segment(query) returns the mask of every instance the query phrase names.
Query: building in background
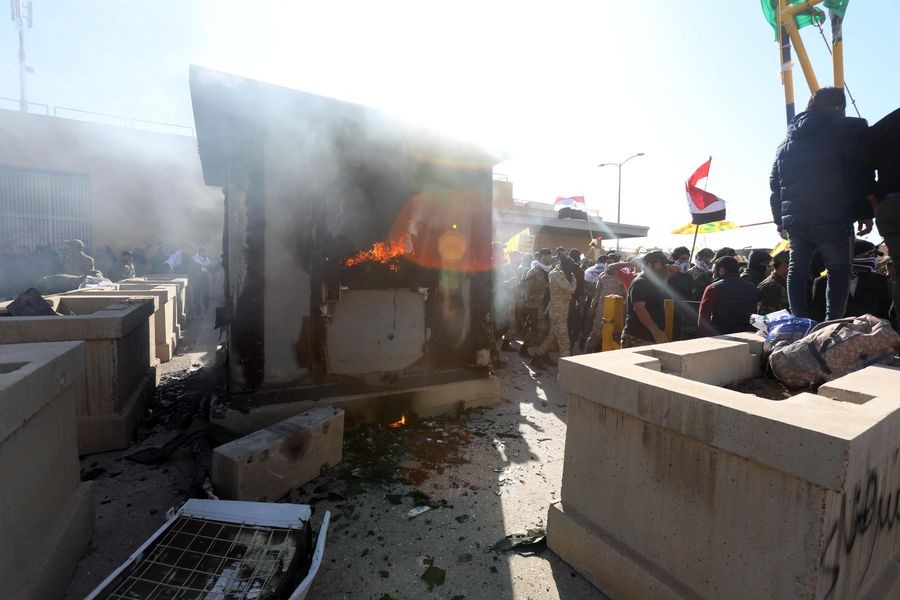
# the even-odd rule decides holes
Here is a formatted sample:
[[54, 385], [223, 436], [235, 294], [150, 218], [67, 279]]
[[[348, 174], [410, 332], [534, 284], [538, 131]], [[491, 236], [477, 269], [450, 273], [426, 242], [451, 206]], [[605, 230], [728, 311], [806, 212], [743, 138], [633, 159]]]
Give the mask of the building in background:
[[589, 212], [587, 221], [578, 219], [560, 219], [552, 202], [543, 203], [516, 199], [513, 193], [513, 183], [504, 176], [494, 174], [492, 200], [493, 208], [494, 240], [505, 243], [516, 237], [509, 249], [517, 249], [528, 254], [540, 248], [576, 248], [588, 255], [591, 250], [590, 241], [599, 235], [605, 243], [610, 240], [647, 237], [648, 226], [606, 222], [597, 213]]
[[0, 219], [0, 245], [16, 251], [31, 251], [40, 246], [60, 248], [64, 240], [75, 238], [85, 241], [89, 253], [108, 245], [116, 252], [125, 249], [157, 250], [160, 243], [167, 250], [179, 249], [193, 254], [200, 245], [208, 247], [212, 256], [219, 255], [223, 217], [222, 190], [204, 185], [193, 130], [186, 127], [181, 135], [51, 116], [48, 108], [48, 116], [10, 110], [0, 110]]

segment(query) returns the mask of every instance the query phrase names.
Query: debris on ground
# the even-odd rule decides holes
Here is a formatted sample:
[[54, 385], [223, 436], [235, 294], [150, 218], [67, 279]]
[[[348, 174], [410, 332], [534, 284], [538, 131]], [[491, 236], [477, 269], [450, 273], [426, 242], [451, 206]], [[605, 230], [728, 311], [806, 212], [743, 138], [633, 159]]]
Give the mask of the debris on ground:
[[446, 570], [436, 567], [433, 564], [428, 566], [424, 573], [422, 574], [421, 579], [426, 582], [429, 591], [433, 590], [435, 586], [439, 586], [445, 584], [446, 574]]
[[507, 535], [492, 546], [492, 550], [502, 553], [514, 550], [522, 554], [537, 554], [546, 548], [546, 531], [542, 528], [532, 528], [524, 532]]
[[729, 384], [724, 386], [725, 388], [744, 393], [752, 394], [764, 399], [773, 400], [784, 400], [789, 398], [798, 393], [797, 390], [792, 390], [777, 380], [763, 376], [745, 380], [735, 384]]

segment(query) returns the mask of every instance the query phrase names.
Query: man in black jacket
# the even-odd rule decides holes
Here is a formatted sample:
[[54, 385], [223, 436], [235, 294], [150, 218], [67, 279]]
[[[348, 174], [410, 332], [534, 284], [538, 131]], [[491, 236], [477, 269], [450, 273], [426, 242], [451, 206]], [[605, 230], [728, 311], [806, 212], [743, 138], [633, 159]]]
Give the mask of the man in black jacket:
[[804, 317], [808, 315], [806, 288], [809, 277], [811, 258], [816, 249], [821, 251], [828, 272], [826, 313], [829, 319], [839, 318], [844, 314], [848, 292], [854, 221], [858, 222], [858, 234], [863, 235], [871, 231], [873, 214], [866, 198], [870, 178], [866, 177], [867, 162], [863, 151], [867, 124], [865, 120], [844, 116], [846, 104], [843, 88], [822, 88], [813, 94], [805, 111], [791, 119], [787, 137], [778, 149], [770, 177], [770, 204], [774, 221], [780, 232], [785, 232], [790, 243], [790, 261], [787, 285], [791, 308], [794, 315]]
[[[870, 200], [876, 207], [876, 218], [878, 230], [887, 245], [890, 256], [895, 261], [900, 258], [900, 109], [897, 109], [873, 125], [869, 131], [869, 150], [871, 154], [871, 170], [877, 170], [878, 176], [877, 189]], [[895, 278], [892, 284], [894, 311], [900, 313], [900, 278]]]
[[703, 337], [713, 335], [719, 335], [752, 330], [750, 318], [757, 308], [757, 287], [751, 282], [739, 277], [740, 265], [734, 257], [725, 256], [716, 260], [713, 267], [716, 279], [704, 292], [699, 309], [698, 324], [698, 336]]

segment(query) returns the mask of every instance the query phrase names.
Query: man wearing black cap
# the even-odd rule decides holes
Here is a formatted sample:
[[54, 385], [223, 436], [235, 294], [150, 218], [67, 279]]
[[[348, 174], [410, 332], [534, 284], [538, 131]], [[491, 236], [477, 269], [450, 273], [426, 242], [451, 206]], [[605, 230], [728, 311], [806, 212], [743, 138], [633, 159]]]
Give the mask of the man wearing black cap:
[[126, 279], [133, 278], [135, 275], [135, 271], [133, 262], [134, 258], [134, 254], [130, 251], [126, 250], [121, 252], [118, 263], [111, 265], [108, 276], [111, 281], [116, 282]]
[[74, 239], [70, 240], [66, 240], [67, 250], [63, 260], [63, 274], [83, 276], [94, 270], [94, 260], [84, 252], [85, 246], [84, 242], [79, 239]]
[[782, 251], [772, 258], [773, 272], [757, 286], [758, 295], [757, 314], [765, 315], [789, 308], [786, 284], [789, 261], [789, 251]]
[[757, 286], [751, 282], [741, 279], [739, 275], [740, 266], [736, 258], [725, 256], [716, 260], [714, 267], [715, 281], [705, 289], [700, 306], [698, 320], [698, 336], [720, 335], [752, 330], [749, 317], [757, 310]]
[[692, 296], [692, 300], [699, 302], [705, 289], [712, 281], [712, 264], [716, 255], [710, 248], [703, 248], [695, 254], [694, 266], [687, 271], [693, 277], [694, 281]]
[[[888, 319], [892, 300], [890, 286], [886, 276], [877, 272], [877, 258], [884, 255], [872, 243], [864, 240], [856, 240], [854, 244], [854, 255], [852, 263], [847, 306], [845, 313], [837, 318], [869, 314], [881, 318]], [[814, 281], [809, 315], [816, 320], [825, 320], [827, 276], [821, 276]]]
[[664, 301], [666, 297], [666, 282], [669, 274], [668, 265], [673, 264], [663, 252], [658, 250], [647, 253], [642, 260], [643, 269], [641, 275], [635, 278], [628, 289], [625, 310], [625, 320], [621, 340], [622, 348], [636, 347], [669, 341], [665, 332], [665, 320]]
[[750, 252], [748, 259], [748, 264], [741, 274], [741, 278], [752, 283], [758, 287], [767, 276], [768, 276], [772, 258], [768, 250], [755, 249]]

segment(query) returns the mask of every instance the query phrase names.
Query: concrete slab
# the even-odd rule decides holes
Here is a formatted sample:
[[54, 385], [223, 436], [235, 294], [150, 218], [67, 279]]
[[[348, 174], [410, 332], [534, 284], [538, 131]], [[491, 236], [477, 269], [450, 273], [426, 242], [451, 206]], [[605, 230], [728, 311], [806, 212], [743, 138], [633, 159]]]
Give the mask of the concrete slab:
[[344, 411], [331, 407], [320, 407], [280, 422], [214, 449], [212, 457], [212, 478], [217, 494], [226, 499], [260, 501], [273, 501], [282, 497], [292, 489], [297, 488], [314, 479], [341, 460], [342, 454]]
[[149, 284], [138, 284], [129, 286], [125, 289], [106, 290], [81, 289], [70, 292], [64, 295], [73, 295], [107, 297], [141, 298], [151, 296], [156, 298], [157, 305], [154, 314], [155, 356], [163, 363], [168, 362], [174, 354], [178, 340], [178, 332], [175, 319], [175, 302], [174, 298], [177, 291], [173, 286], [157, 286]]
[[883, 392], [900, 387], [900, 371], [874, 366], [855, 374], [857, 382], [871, 382], [855, 391], [848, 377], [834, 387], [869, 396], [858, 405], [807, 392], [779, 402], [720, 388], [758, 373], [758, 340], [729, 335], [563, 359], [560, 365], [561, 386], [570, 396], [561, 502], [549, 514], [548, 541], [551, 548], [611, 597], [736, 598], [875, 598], [877, 589], [890, 589], [900, 574], [895, 567], [900, 556], [900, 530], [889, 517], [873, 522], [876, 508], [886, 515], [894, 509], [887, 500], [900, 491], [900, 394]]
[[91, 302], [105, 303], [88, 297], [67, 296], [58, 298], [57, 307], [61, 313], [76, 313], [68, 316], [34, 317], [0, 317], [0, 340], [11, 343], [84, 340], [86, 352], [87, 395], [76, 405], [80, 453], [85, 454], [126, 447], [130, 441], [135, 423], [156, 383], [156, 368], [150, 365], [150, 320], [155, 306], [151, 300], [121, 300], [92, 311]]
[[0, 494], [0, 588], [5, 598], [53, 598], [61, 595], [89, 539], [93, 526], [93, 484], [80, 482], [75, 415], [75, 406], [86, 397], [85, 344], [78, 342], [45, 343], [0, 345]]
[[[422, 418], [439, 415], [457, 410], [496, 405], [500, 402], [500, 380], [491, 376], [445, 384], [398, 390], [387, 390], [365, 394], [324, 398], [320, 400], [287, 401], [280, 403], [263, 405], [244, 411], [231, 409], [224, 405], [213, 406], [210, 420], [235, 433], [245, 435], [264, 428], [283, 420], [321, 406], [333, 406], [345, 411], [345, 424], [347, 428], [378, 420], [396, 421], [404, 414], [412, 414]], [[291, 393], [287, 389], [283, 394], [288, 399]]]

